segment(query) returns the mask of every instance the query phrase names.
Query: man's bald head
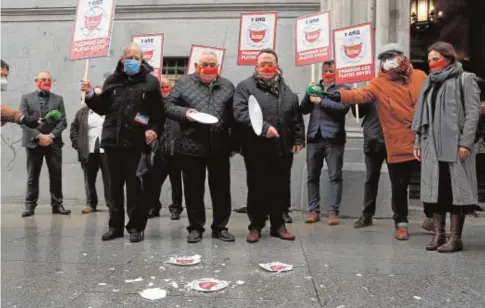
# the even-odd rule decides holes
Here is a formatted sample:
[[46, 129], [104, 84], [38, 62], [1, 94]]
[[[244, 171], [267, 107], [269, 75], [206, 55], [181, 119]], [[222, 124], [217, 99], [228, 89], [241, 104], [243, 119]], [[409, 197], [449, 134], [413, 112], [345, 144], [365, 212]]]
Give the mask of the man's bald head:
[[135, 59], [141, 61], [143, 53], [141, 48], [138, 44], [134, 43], [130, 43], [123, 51], [123, 59]]
[[198, 61], [198, 64], [203, 66], [204, 63], [209, 63], [219, 65], [217, 55], [215, 52], [211, 51], [205, 51], [201, 53], [201, 54]]
[[40, 71], [36, 77], [35, 76], [35, 81], [42, 80], [47, 80], [51, 81], [52, 78], [50, 73], [46, 71], [41, 71], [41, 73]]

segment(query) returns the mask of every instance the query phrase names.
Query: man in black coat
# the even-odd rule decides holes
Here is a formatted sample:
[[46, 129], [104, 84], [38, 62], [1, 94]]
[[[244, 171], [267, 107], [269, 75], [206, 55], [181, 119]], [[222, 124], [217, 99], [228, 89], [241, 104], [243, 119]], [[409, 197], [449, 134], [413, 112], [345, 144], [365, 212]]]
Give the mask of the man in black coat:
[[[199, 242], [202, 238], [206, 218], [205, 214], [204, 197], [206, 170], [207, 170], [213, 210], [212, 237], [227, 241], [235, 241], [234, 236], [228, 232], [226, 226], [229, 220], [231, 212], [230, 177], [230, 156], [234, 148], [231, 130], [233, 124], [232, 105], [234, 90], [234, 86], [229, 80], [219, 76], [219, 64], [215, 52], [203, 52], [195, 65], [196, 73], [185, 76], [178, 80], [166, 100], [166, 113], [168, 117], [179, 122], [181, 132], [178, 151], [180, 155], [183, 177], [185, 202], [189, 221], [187, 242], [192, 243]], [[190, 118], [197, 112], [207, 113], [217, 118], [218, 122], [210, 125], [197, 122]]]
[[[76, 114], [75, 118], [71, 125], [70, 132], [70, 138], [72, 143], [72, 147], [78, 151], [78, 159], [84, 174], [84, 181], [86, 196], [86, 206], [82, 211], [83, 214], [91, 213], [97, 211], [98, 199], [96, 188], [96, 180], [99, 170], [101, 170], [103, 183], [105, 202], [109, 209], [110, 203], [108, 168], [108, 163], [106, 155], [104, 153], [104, 149], [100, 147], [101, 138], [101, 134], [105, 116], [101, 116], [91, 110], [87, 106], [83, 106]], [[95, 87], [94, 92], [100, 95], [102, 91], [100, 87]]]
[[[276, 53], [272, 50], [263, 50], [258, 54], [255, 74], [238, 84], [234, 97], [234, 117], [239, 126], [242, 144], [242, 154], [244, 158], [247, 172], [248, 198], [247, 210], [250, 221], [249, 230], [247, 241], [251, 243], [259, 241], [267, 216], [269, 215], [271, 226], [271, 235], [286, 240], [294, 240], [295, 236], [286, 229], [283, 219], [283, 212], [287, 210], [288, 196], [284, 192], [288, 190], [288, 182], [291, 163], [293, 154], [300, 152], [304, 145], [305, 140], [303, 119], [298, 109], [298, 98], [284, 82]], [[263, 115], [263, 128], [261, 136], [256, 135], [252, 128], [249, 115], [248, 102], [251, 95], [255, 97], [261, 108]]]
[[104, 83], [101, 94], [94, 93], [91, 83], [85, 80], [81, 85], [81, 91], [86, 92], [86, 103], [89, 108], [100, 115], [105, 115], [100, 148], [104, 149], [108, 162], [111, 196], [109, 231], [102, 236], [102, 240], [112, 240], [119, 237], [123, 237], [123, 229], [125, 216], [124, 207], [124, 187], [126, 183], [127, 205], [127, 211], [130, 219], [125, 229], [130, 233], [130, 242], [138, 242], [143, 240], [149, 208], [149, 199], [145, 198], [150, 193], [142, 191], [142, 181], [137, 175], [138, 166], [144, 154], [151, 152], [149, 144], [153, 143], [161, 133], [164, 119], [164, 113], [163, 100], [158, 79], [150, 74], [154, 69], [142, 60], [142, 52], [139, 46], [133, 43], [125, 49], [114, 73], [108, 77]]
[[35, 80], [37, 87], [36, 91], [23, 95], [21, 99], [20, 111], [25, 117], [44, 118], [50, 111], [57, 110], [61, 113], [61, 119], [47, 125], [43, 125], [37, 128], [30, 128], [23, 126], [22, 146], [26, 148], [27, 154], [27, 171], [28, 175], [27, 186], [27, 192], [25, 202], [25, 209], [21, 217], [33, 216], [36, 208], [39, 194], [39, 178], [44, 158], [45, 158], [49, 173], [52, 214], [69, 215], [71, 211], [65, 210], [63, 206], [62, 179], [62, 148], [63, 144], [62, 135], [63, 130], [67, 127], [63, 97], [51, 92], [52, 80], [50, 73], [45, 71], [39, 73]]

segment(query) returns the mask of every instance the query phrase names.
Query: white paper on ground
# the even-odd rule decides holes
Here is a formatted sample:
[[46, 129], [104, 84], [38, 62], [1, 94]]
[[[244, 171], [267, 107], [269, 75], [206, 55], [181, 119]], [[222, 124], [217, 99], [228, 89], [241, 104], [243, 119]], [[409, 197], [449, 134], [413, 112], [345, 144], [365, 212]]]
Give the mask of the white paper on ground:
[[174, 257], [170, 257], [170, 259], [166, 262], [168, 263], [177, 265], [182, 266], [190, 266], [195, 265], [201, 262], [201, 256], [197, 254], [196, 255], [190, 256]]
[[229, 285], [228, 281], [219, 280], [214, 278], [201, 278], [203, 279], [198, 279], [191, 282], [188, 286], [192, 289], [197, 291], [206, 292], [214, 292], [219, 291], [225, 288]]
[[125, 280], [125, 283], [127, 283], [140, 282], [144, 280], [140, 277], [139, 277], [135, 279], [129, 279]]
[[193, 113], [189, 113], [188, 116], [189, 117], [193, 120], [200, 123], [205, 124], [213, 124], [218, 123], [219, 120], [215, 117], [212, 115], [205, 113], [199, 112], [195, 112]]
[[256, 135], [260, 136], [262, 132], [263, 120], [263, 116], [261, 108], [258, 102], [254, 96], [250, 95], [248, 102], [249, 114], [251, 125]]
[[140, 292], [139, 291], [140, 296], [146, 299], [152, 300], [156, 300], [161, 299], [166, 297], [167, 293], [167, 291], [159, 288], [152, 288], [150, 289], [146, 289]]

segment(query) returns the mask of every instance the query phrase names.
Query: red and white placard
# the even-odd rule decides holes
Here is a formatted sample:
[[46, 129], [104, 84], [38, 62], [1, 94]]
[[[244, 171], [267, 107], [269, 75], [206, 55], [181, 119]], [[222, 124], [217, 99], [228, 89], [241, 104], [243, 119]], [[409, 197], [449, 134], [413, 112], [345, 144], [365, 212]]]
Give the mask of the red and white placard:
[[297, 18], [295, 27], [296, 29], [295, 61], [296, 65], [305, 65], [318, 63], [330, 60], [331, 58], [331, 48], [330, 11], [324, 11], [319, 13], [309, 15]]
[[239, 46], [238, 49], [238, 59], [237, 61], [238, 65], [252, 65], [256, 64], [256, 55], [263, 49], [275, 49], [277, 14], [276, 12], [258, 12], [256, 13], [241, 13], [240, 20]]
[[70, 53], [70, 60], [88, 59], [91, 58], [108, 56], [110, 47], [112, 29], [115, 10], [115, 0], [78, 0], [76, 16]]
[[202, 45], [194, 44], [192, 44], [190, 52], [189, 60], [188, 65], [187, 74], [190, 74], [195, 73], [196, 69], [195, 68], [195, 63], [197, 63], [201, 54], [208, 51], [213, 52], [217, 55], [217, 59], [219, 64], [219, 74], [221, 74], [222, 70], [225, 52], [225, 48], [220, 48]]
[[370, 80], [374, 77], [374, 59], [373, 42], [372, 23], [367, 23], [334, 30], [333, 40], [336, 71], [336, 83], [351, 83], [362, 82]]
[[164, 33], [158, 33], [156, 34], [149, 34], [137, 35], [133, 36], [133, 42], [139, 45], [142, 50], [143, 54], [143, 59], [155, 69], [152, 74], [160, 78], [162, 70], [163, 64], [163, 55]]

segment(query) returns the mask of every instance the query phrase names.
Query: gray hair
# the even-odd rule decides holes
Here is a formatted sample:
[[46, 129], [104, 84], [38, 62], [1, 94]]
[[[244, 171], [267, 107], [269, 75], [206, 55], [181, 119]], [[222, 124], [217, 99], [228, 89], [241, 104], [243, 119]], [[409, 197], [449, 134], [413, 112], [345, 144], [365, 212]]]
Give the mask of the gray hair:
[[123, 52], [123, 56], [126, 56], [128, 51], [131, 50], [135, 50], [141, 55], [143, 55], [143, 52], [140, 46], [136, 43], [133, 42], [124, 48]]
[[[200, 56], [201, 57], [205, 55], [210, 55], [215, 57], [218, 63], [218, 57], [216, 53], [214, 51], [210, 50], [203, 50], [205, 51], [201, 52]], [[199, 58], [198, 63], [200, 60], [200, 58]]]

